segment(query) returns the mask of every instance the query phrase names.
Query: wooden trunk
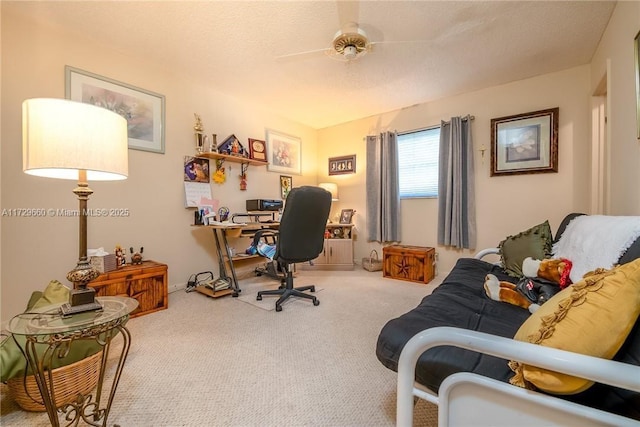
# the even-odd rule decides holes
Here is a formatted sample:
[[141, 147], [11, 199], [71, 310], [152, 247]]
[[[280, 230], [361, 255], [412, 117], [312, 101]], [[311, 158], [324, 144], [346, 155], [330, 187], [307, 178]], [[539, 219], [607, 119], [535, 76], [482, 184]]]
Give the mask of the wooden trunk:
[[434, 273], [435, 249], [430, 247], [411, 246], [403, 245], [391, 245], [383, 248], [383, 276], [391, 278], [422, 283], [428, 283], [434, 278]]
[[167, 265], [153, 261], [143, 261], [142, 265], [127, 265], [103, 274], [87, 285], [96, 290], [96, 296], [126, 296], [137, 299], [139, 305], [130, 315], [134, 317], [168, 308]]

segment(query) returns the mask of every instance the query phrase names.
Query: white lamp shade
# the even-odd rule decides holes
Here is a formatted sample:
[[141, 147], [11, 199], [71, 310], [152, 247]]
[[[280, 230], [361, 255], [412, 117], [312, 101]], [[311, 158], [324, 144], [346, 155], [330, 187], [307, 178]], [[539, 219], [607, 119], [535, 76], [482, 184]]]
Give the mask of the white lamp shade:
[[332, 201], [338, 201], [338, 189], [337, 184], [333, 183], [319, 183], [318, 186], [330, 192], [332, 196]]
[[63, 99], [51, 99], [39, 98], [24, 101], [22, 106], [23, 110], [23, 171], [28, 174], [45, 177], [78, 180], [78, 171], [85, 170], [89, 181], [115, 180], [127, 179], [128, 171], [128, 141], [126, 120], [118, 114], [101, 107]]

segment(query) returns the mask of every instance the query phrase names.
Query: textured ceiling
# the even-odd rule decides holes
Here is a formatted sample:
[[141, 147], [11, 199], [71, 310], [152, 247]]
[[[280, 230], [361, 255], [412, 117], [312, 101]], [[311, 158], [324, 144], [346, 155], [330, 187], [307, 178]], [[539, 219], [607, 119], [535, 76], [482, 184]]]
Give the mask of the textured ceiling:
[[[51, 25], [58, 25], [130, 55], [141, 55], [167, 69], [206, 82], [221, 91], [266, 107], [287, 117], [316, 128], [320, 128], [453, 95], [589, 63], [615, 6], [615, 2], [571, 1], [390, 1], [337, 2], [333, 1], [197, 1], [147, 1], [13, 2], [3, 1], [2, 5]], [[337, 61], [320, 52], [278, 59], [279, 56], [329, 47], [336, 32], [348, 21], [358, 22], [371, 41], [380, 42], [367, 55], [350, 62]]]

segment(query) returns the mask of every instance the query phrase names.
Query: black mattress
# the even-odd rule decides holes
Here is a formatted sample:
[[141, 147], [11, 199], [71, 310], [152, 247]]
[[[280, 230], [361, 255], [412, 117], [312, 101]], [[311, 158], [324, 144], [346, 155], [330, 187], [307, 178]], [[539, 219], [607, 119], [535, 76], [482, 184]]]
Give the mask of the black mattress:
[[[530, 314], [527, 310], [508, 304], [491, 300], [485, 294], [483, 286], [485, 276], [490, 273], [502, 280], [512, 281], [499, 266], [478, 259], [462, 258], [443, 282], [414, 309], [387, 323], [379, 334], [376, 350], [377, 357], [384, 366], [397, 372], [399, 356], [407, 341], [420, 331], [433, 327], [448, 326], [483, 332], [511, 339]], [[450, 346], [440, 346], [428, 350], [419, 358], [416, 368], [416, 381], [437, 393], [442, 381], [449, 375], [459, 372], [471, 372], [505, 382], [513, 376], [506, 360], [468, 350]], [[571, 396], [558, 396], [563, 398], [640, 420], [640, 394], [618, 389], [600, 384], [596, 384], [585, 392]], [[640, 328], [639, 321], [615, 359], [640, 366]]]

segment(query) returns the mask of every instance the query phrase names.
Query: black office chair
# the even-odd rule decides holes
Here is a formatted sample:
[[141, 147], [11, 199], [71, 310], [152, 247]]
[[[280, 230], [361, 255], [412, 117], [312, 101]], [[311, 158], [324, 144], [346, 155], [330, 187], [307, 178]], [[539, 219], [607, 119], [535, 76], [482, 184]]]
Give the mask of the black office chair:
[[[320, 301], [314, 296], [303, 292], [308, 290], [315, 293], [315, 286], [311, 285], [293, 288], [293, 271], [294, 263], [310, 261], [318, 257], [323, 250], [326, 225], [331, 205], [331, 193], [319, 187], [303, 186], [291, 190], [286, 200], [285, 206], [276, 235], [276, 251], [273, 259], [279, 266], [284, 275], [280, 288], [273, 290], [258, 291], [257, 300], [262, 300], [263, 295], [280, 295], [275, 305], [276, 311], [281, 311], [283, 302], [291, 296], [295, 296], [310, 299], [316, 307]], [[260, 231], [254, 236], [254, 245], [257, 245], [259, 239], [274, 233], [270, 230]]]

